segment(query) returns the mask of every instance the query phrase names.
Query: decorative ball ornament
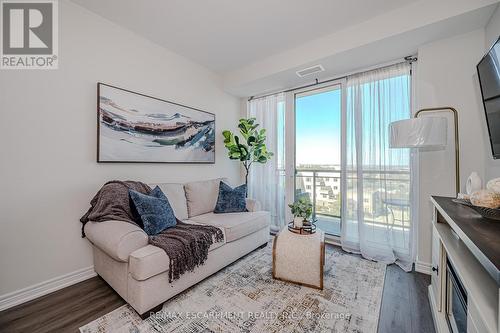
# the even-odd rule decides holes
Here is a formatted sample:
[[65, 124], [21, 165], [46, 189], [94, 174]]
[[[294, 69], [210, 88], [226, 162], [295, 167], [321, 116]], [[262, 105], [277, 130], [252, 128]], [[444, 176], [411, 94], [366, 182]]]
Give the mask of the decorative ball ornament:
[[487, 184], [487, 189], [493, 191], [497, 193], [500, 193], [500, 178], [494, 178], [496, 179], [491, 179]]
[[474, 205], [477, 206], [490, 208], [495, 209], [499, 207], [500, 207], [500, 193], [498, 193], [488, 189], [484, 189], [486, 190], [480, 190], [472, 193], [470, 198], [470, 202]]

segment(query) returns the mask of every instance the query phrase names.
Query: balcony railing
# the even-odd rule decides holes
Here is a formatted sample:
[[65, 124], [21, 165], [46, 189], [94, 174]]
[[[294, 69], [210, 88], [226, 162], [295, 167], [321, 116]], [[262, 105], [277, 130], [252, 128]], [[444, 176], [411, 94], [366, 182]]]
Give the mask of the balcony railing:
[[[384, 225], [390, 224], [399, 228], [405, 229], [409, 228], [410, 214], [409, 200], [410, 186], [410, 173], [406, 170], [364, 170], [362, 174], [363, 180], [363, 200], [362, 204], [365, 224]], [[341, 200], [346, 199], [347, 213], [353, 216], [346, 216], [350, 219], [357, 219], [356, 213], [358, 208], [357, 181], [357, 172], [347, 172], [345, 186], [348, 186], [349, 199], [342, 198], [341, 170], [302, 168], [296, 170], [296, 196], [308, 196], [313, 204], [313, 216], [319, 220], [332, 221], [340, 224], [341, 210]]]
[[341, 214], [340, 196], [341, 194], [341, 172], [336, 170], [329, 171], [305, 169], [298, 169], [296, 175], [296, 196], [307, 195], [313, 204], [313, 215], [322, 214], [328, 216], [340, 218]]

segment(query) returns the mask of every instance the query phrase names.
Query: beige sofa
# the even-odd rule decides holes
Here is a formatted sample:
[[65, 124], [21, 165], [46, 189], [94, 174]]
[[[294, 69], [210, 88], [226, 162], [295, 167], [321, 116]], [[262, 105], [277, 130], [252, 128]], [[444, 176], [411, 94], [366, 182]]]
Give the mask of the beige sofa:
[[88, 222], [85, 227], [86, 236], [93, 245], [94, 269], [103, 279], [143, 317], [153, 310], [158, 310], [162, 303], [179, 293], [209, 276], [248, 253], [267, 244], [269, 237], [270, 213], [260, 210], [258, 202], [247, 199], [247, 212], [241, 213], [216, 214], [212, 212], [216, 204], [220, 179], [182, 184], [149, 184], [153, 187], [158, 185], [167, 196], [177, 218], [187, 223], [204, 224], [220, 227], [224, 234], [224, 242], [214, 244], [210, 247], [208, 257], [204, 265], [197, 267], [194, 271], [183, 274], [179, 279], [169, 283], [168, 279], [169, 259], [163, 249], [148, 244], [148, 237], [143, 230], [132, 224], [118, 221]]

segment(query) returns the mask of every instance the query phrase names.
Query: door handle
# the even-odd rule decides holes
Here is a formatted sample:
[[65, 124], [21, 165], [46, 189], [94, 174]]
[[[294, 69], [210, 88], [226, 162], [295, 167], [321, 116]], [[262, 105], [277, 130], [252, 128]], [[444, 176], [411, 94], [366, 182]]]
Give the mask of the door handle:
[[433, 265], [432, 270], [434, 273], [435, 271], [437, 275], [439, 271], [439, 270], [438, 266], [434, 267]]

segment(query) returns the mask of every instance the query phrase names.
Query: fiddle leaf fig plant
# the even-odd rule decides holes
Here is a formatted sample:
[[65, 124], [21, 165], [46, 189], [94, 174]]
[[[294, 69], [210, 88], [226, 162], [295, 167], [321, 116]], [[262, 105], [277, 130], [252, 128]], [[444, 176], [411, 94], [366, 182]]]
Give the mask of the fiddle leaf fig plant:
[[224, 144], [228, 151], [228, 157], [233, 160], [239, 160], [243, 165], [246, 171], [245, 178], [245, 183], [248, 187], [248, 177], [250, 168], [253, 163], [266, 163], [273, 155], [273, 153], [267, 150], [265, 143], [266, 137], [266, 129], [258, 129], [259, 125], [256, 122], [256, 118], [239, 119], [238, 128], [242, 138], [228, 130], [224, 130], [222, 133], [224, 137]]
[[309, 198], [307, 197], [301, 197], [292, 204], [287, 205], [291, 208], [291, 212], [294, 216], [295, 217], [299, 217], [303, 218], [303, 221], [307, 222], [308, 220], [312, 215], [312, 204]]

